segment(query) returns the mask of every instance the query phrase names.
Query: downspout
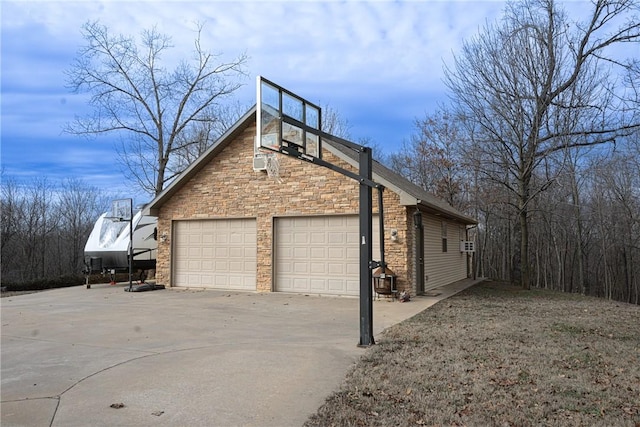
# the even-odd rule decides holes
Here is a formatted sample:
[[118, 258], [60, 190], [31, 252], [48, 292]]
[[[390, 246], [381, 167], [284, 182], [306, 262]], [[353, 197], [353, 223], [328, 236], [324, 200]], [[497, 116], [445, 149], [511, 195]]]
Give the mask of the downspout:
[[422, 214], [417, 208], [413, 215], [413, 219], [415, 231], [415, 242], [414, 246], [415, 250], [414, 257], [416, 280], [416, 294], [420, 294], [424, 293], [424, 229], [422, 221]]
[[[467, 277], [472, 276], [473, 280], [476, 280], [477, 274], [477, 265], [475, 253], [477, 252], [473, 252], [467, 255]], [[469, 230], [474, 229], [472, 228], [477, 228], [477, 225], [473, 225], [469, 227], [465, 227], [465, 240], [469, 240]]]

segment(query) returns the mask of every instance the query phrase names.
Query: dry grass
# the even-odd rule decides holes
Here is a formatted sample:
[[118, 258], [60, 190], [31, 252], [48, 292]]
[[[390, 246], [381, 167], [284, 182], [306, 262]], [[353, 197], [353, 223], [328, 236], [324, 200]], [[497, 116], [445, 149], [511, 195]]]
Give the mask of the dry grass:
[[486, 282], [442, 302], [412, 318], [387, 330], [347, 376], [345, 382], [307, 422], [306, 426], [540, 426], [640, 426], [640, 307], [575, 295], [537, 290], [526, 291], [504, 284]]

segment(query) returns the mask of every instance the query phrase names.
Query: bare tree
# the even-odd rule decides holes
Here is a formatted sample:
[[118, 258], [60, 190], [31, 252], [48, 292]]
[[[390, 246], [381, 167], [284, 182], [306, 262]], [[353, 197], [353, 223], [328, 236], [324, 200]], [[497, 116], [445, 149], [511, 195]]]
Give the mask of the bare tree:
[[339, 111], [327, 104], [322, 107], [322, 121], [321, 125], [323, 131], [332, 135], [345, 139], [350, 138], [351, 125], [348, 120], [341, 115]]
[[629, 74], [635, 61], [615, 58], [611, 48], [640, 41], [640, 22], [636, 16], [638, 4], [633, 0], [595, 0], [589, 18], [584, 22], [571, 22], [554, 0], [526, 0], [508, 4], [504, 18], [499, 24], [487, 26], [480, 35], [465, 43], [461, 54], [455, 58], [453, 67], [447, 68], [445, 80], [460, 115], [464, 117], [476, 144], [475, 153], [481, 156], [481, 172], [488, 178], [507, 188], [514, 196], [513, 204], [519, 220], [519, 251], [517, 261], [522, 286], [529, 289], [531, 281], [529, 246], [530, 203], [553, 183], [556, 177], [548, 166], [550, 157], [560, 155], [573, 147], [610, 143], [621, 136], [630, 134], [639, 124], [628, 104], [635, 98], [621, 85], [616, 85], [616, 76]]
[[107, 198], [97, 188], [89, 186], [79, 179], [75, 178], [69, 178], [62, 183], [58, 192], [58, 208], [60, 219], [58, 237], [62, 244], [66, 256], [62, 258], [67, 262], [62, 266], [62, 274], [77, 273], [82, 271], [84, 259], [84, 246], [96, 220], [108, 204]]
[[184, 149], [176, 152], [172, 160], [168, 165], [168, 169], [173, 177], [177, 175], [204, 153], [220, 137], [250, 108], [237, 103], [219, 106], [216, 112], [212, 112], [211, 114], [205, 113], [203, 119], [196, 122], [182, 133], [179, 137], [179, 143]]
[[49, 263], [58, 261], [48, 258], [47, 241], [57, 228], [60, 221], [56, 211], [56, 203], [54, 195], [54, 185], [45, 177], [37, 177], [24, 190], [22, 195], [23, 199], [22, 210], [19, 214], [20, 241], [17, 247], [21, 260], [17, 267], [21, 270], [20, 280], [29, 280], [46, 277]]
[[358, 139], [357, 143], [370, 148], [372, 153], [373, 160], [385, 165], [389, 163], [389, 159], [382, 144], [376, 140], [375, 140], [370, 137], [362, 137]]
[[444, 108], [432, 114], [428, 114], [422, 119], [416, 119], [415, 124], [417, 132], [411, 136], [410, 142], [404, 144], [400, 152], [390, 156], [391, 168], [411, 181], [446, 201], [453, 206], [463, 209], [464, 171], [464, 164], [461, 154], [460, 148], [466, 137], [458, 121]]
[[9, 257], [15, 255], [12, 251], [5, 253], [4, 249], [14, 238], [19, 232], [20, 212], [23, 210], [22, 201], [19, 195], [19, 190], [16, 181], [11, 177], [6, 176], [3, 169], [1, 173], [1, 179], [0, 220], [1, 233], [0, 242], [0, 246], [2, 250], [2, 255], [3, 263]]
[[248, 59], [244, 54], [229, 62], [218, 62], [219, 56], [204, 49], [201, 44], [202, 26], [198, 26], [192, 59], [180, 62], [171, 72], [163, 63], [163, 56], [173, 46], [170, 37], [160, 33], [154, 28], [142, 32], [139, 41], [130, 36], [110, 34], [107, 27], [95, 22], [88, 22], [81, 29], [86, 43], [67, 72], [68, 86], [74, 93], [88, 93], [92, 113], [67, 125], [65, 130], [73, 134], [92, 136], [108, 133], [117, 133], [123, 141], [121, 156], [130, 175], [135, 178], [142, 189], [151, 194], [158, 194], [181, 169], [169, 169], [174, 155], [196, 143], [192, 138], [183, 137], [184, 132], [193, 131], [190, 127], [208, 120], [216, 119], [221, 103], [241, 86], [239, 78], [244, 75], [243, 67]]
[[[348, 120], [341, 115], [340, 112], [328, 104], [325, 104], [322, 108], [322, 121], [321, 125], [323, 131], [337, 137], [349, 140], [351, 139], [351, 125]], [[385, 163], [386, 157], [383, 149], [380, 144], [369, 137], [363, 137], [358, 140], [357, 143], [372, 149], [373, 159], [381, 163]]]

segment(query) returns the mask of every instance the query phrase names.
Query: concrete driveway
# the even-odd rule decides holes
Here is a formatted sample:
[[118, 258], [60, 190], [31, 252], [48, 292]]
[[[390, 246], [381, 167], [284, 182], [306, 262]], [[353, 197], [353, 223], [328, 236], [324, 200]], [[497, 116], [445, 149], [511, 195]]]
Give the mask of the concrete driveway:
[[[359, 303], [357, 298], [323, 297], [273, 293], [269, 294], [175, 289], [138, 293], [123, 292], [123, 286], [93, 285], [91, 289], [75, 287], [1, 299], [1, 422], [2, 426], [300, 426], [340, 384], [348, 370], [366, 350], [359, 347]], [[405, 303], [382, 300], [374, 302], [374, 337], [386, 328], [471, 285], [471, 280], [436, 290], [433, 297], [419, 297]]]

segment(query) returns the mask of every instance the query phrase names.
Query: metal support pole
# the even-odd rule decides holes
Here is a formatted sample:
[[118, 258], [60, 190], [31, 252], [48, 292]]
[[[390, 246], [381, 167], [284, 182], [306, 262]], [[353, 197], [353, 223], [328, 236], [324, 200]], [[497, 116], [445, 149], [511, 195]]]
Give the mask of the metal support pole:
[[133, 200], [129, 199], [130, 204], [129, 209], [129, 254], [128, 258], [129, 264], [129, 291], [133, 290], [132, 289], [133, 264]]
[[382, 274], [386, 273], [385, 250], [385, 240], [384, 242], [385, 235], [384, 220], [383, 197], [383, 193], [384, 187], [380, 186], [378, 189], [378, 198], [379, 220], [379, 231], [380, 253], [380, 265], [382, 268]]
[[372, 156], [371, 149], [367, 147], [362, 147], [359, 153], [359, 174], [361, 178], [359, 193], [360, 251], [360, 340], [358, 346], [363, 347], [367, 347], [375, 344], [373, 334], [373, 300], [371, 263], [373, 250], [372, 239], [372, 189], [369, 185], [365, 184], [364, 179], [368, 180], [372, 180]]

